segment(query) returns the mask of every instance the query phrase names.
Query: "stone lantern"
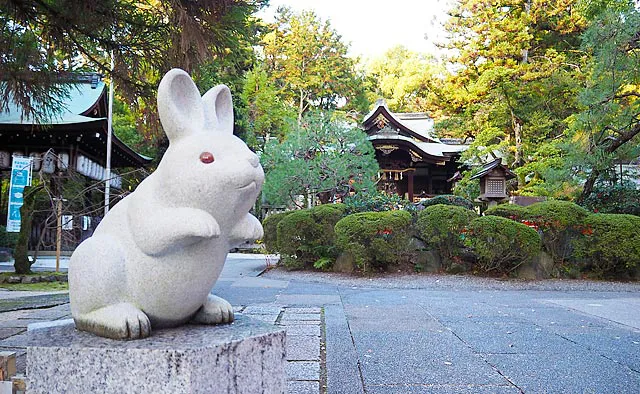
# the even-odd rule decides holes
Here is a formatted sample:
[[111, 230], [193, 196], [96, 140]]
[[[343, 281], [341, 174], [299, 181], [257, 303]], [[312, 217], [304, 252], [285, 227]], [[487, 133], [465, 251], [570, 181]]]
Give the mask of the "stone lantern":
[[470, 178], [473, 179], [480, 179], [480, 194], [477, 200], [484, 202], [488, 202], [490, 206], [496, 205], [499, 201], [505, 200], [508, 196], [506, 190], [506, 181], [515, 178], [515, 174], [505, 166], [501, 164], [501, 159], [499, 158], [491, 162], [484, 165], [477, 174]]

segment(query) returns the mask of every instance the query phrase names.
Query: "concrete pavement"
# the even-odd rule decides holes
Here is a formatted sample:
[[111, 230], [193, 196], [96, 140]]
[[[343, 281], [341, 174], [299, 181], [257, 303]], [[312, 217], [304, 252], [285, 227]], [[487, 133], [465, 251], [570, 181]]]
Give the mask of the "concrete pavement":
[[[389, 275], [376, 278], [356, 278], [343, 275], [272, 270], [262, 273], [268, 263], [263, 256], [232, 254], [213, 292], [229, 300], [238, 312], [266, 322], [285, 326], [288, 334], [288, 385], [290, 393], [522, 393], [640, 393], [640, 284], [627, 284], [573, 281], [517, 282], [467, 277], [413, 275], [407, 276]], [[68, 304], [46, 308], [0, 313], [0, 349], [19, 349], [27, 323], [68, 317]]]

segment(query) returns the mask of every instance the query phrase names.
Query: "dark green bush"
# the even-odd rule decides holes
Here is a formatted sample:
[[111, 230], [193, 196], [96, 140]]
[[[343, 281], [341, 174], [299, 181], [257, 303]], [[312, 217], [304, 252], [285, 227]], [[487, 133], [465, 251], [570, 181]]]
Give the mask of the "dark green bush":
[[351, 196], [345, 197], [344, 202], [346, 209], [346, 214], [350, 214], [362, 212], [376, 212], [396, 210], [411, 209], [413, 208], [413, 204], [397, 195], [391, 195], [376, 191], [370, 192], [359, 192]]
[[277, 240], [277, 227], [278, 223], [288, 215], [295, 211], [287, 211], [285, 212], [273, 213], [268, 216], [263, 220], [262, 224], [264, 232], [263, 242], [268, 253], [278, 253], [279, 251]]
[[421, 202], [419, 204], [426, 208], [426, 207], [439, 204], [460, 206], [472, 210], [474, 209], [474, 205], [471, 201], [459, 196], [451, 195], [439, 195]]
[[581, 261], [581, 267], [585, 272], [594, 274], [599, 277], [612, 278], [626, 278], [640, 267], [640, 217], [626, 214], [592, 214], [584, 220], [584, 236], [575, 242], [576, 255]]
[[341, 251], [351, 253], [358, 269], [363, 272], [368, 272], [372, 270], [386, 270], [390, 264], [398, 263], [407, 256], [409, 250], [412, 218], [410, 213], [403, 211], [389, 211], [385, 212], [365, 212], [349, 215], [340, 220], [335, 226], [336, 244]]
[[460, 250], [463, 246], [463, 242], [462, 231], [477, 215], [474, 211], [458, 206], [438, 204], [430, 206], [419, 212], [416, 226], [419, 234], [426, 244], [430, 247], [436, 249], [439, 253], [443, 262], [443, 268], [447, 269], [451, 262], [453, 257], [458, 255]]
[[583, 206], [592, 212], [607, 213], [630, 214], [640, 216], [640, 190], [630, 185], [622, 185], [617, 184], [615, 185], [598, 186], [583, 202]]
[[501, 204], [487, 209], [484, 213], [485, 216], [498, 216], [518, 221], [524, 220], [528, 218], [528, 213], [526, 208], [518, 205], [512, 204]]
[[327, 204], [308, 209], [294, 211], [283, 218], [277, 225], [277, 244], [281, 254], [282, 263], [289, 268], [308, 268], [323, 258], [323, 268], [330, 268], [326, 259], [333, 261], [337, 256], [334, 240], [335, 236], [334, 229], [335, 224], [344, 216], [345, 208], [344, 204]]
[[466, 229], [465, 246], [471, 248], [477, 257], [477, 270], [482, 273], [488, 273], [501, 275], [510, 273], [522, 264], [530, 260], [540, 252], [541, 246], [540, 236], [535, 230], [525, 225], [512, 220], [497, 216], [485, 216], [474, 219]]
[[19, 233], [8, 232], [6, 231], [6, 227], [4, 226], [0, 226], [0, 247], [5, 248], [14, 249], [17, 242], [18, 234]]
[[566, 201], [551, 200], [533, 204], [527, 207], [528, 220], [534, 223], [541, 233], [542, 240], [544, 248], [552, 257], [557, 264], [561, 264], [572, 261], [573, 247], [574, 240], [581, 237], [585, 219], [590, 214], [587, 210], [574, 203]]

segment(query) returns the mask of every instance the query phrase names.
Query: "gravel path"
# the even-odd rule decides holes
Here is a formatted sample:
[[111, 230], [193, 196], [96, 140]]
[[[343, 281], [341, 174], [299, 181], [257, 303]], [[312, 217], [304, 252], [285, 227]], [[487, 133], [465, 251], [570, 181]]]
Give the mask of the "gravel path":
[[513, 279], [501, 279], [471, 276], [466, 275], [428, 274], [378, 274], [374, 276], [362, 276], [336, 273], [309, 271], [287, 271], [281, 268], [274, 268], [262, 274], [263, 278], [282, 280], [296, 280], [320, 283], [329, 283], [340, 286], [349, 287], [358, 287], [404, 289], [450, 289], [473, 290], [528, 290], [551, 291], [593, 291], [616, 292], [640, 292], [640, 282], [623, 282], [559, 279], [539, 280], [532, 281]]

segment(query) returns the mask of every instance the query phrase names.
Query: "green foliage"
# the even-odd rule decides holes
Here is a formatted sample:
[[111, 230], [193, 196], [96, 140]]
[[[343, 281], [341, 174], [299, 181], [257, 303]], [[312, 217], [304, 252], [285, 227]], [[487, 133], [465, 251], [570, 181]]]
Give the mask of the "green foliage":
[[280, 98], [276, 86], [262, 67], [258, 66], [246, 73], [241, 97], [247, 108], [247, 137], [245, 141], [251, 147], [262, 152], [267, 141], [274, 138], [281, 142], [292, 128], [295, 121], [296, 114], [292, 107], [286, 105]]
[[595, 212], [604, 213], [630, 214], [640, 216], [640, 190], [630, 187], [617, 185], [603, 186], [598, 187], [583, 201], [582, 205], [589, 210]]
[[478, 217], [475, 212], [460, 206], [438, 204], [432, 205], [419, 212], [416, 226], [420, 235], [427, 245], [437, 250], [442, 258], [444, 264], [443, 268], [447, 269], [453, 258], [458, 255], [460, 250], [463, 246], [463, 229], [474, 219]]
[[572, 240], [580, 236], [583, 230], [584, 221], [589, 214], [587, 210], [571, 202], [555, 200], [551, 200], [533, 204], [527, 207], [528, 218], [532, 223], [532, 225], [538, 228], [540, 232], [545, 250], [550, 254], [556, 263], [561, 264], [571, 257], [573, 253]]
[[480, 182], [476, 179], [472, 179], [470, 178], [478, 172], [477, 170], [481, 167], [477, 166], [474, 170], [462, 172], [462, 179], [455, 183], [455, 186], [453, 192], [456, 196], [459, 196], [466, 199], [470, 201], [474, 201], [479, 196], [480, 192]]
[[[563, 147], [547, 142], [563, 139], [567, 126], [565, 119], [578, 109], [577, 95], [584, 79], [582, 71], [586, 58], [579, 48], [581, 35], [587, 22], [578, 13], [566, 11], [575, 7], [579, 0], [553, 0], [542, 3], [525, 0], [515, 0], [498, 4], [490, 0], [462, 0], [456, 2], [446, 27], [451, 37], [446, 46], [452, 50], [451, 68], [455, 68], [439, 92], [442, 114], [435, 126], [440, 135], [473, 139], [468, 150], [463, 153], [462, 161], [475, 166], [488, 162], [498, 156], [503, 157], [511, 169], [517, 170], [519, 191], [524, 194], [539, 194], [555, 196], [564, 192], [556, 181], [570, 179], [568, 169], [562, 164]], [[475, 197], [467, 176], [456, 189], [456, 193], [471, 198]]]
[[485, 216], [498, 216], [514, 220], [519, 222], [528, 218], [528, 213], [526, 208], [515, 204], [501, 204], [487, 209], [484, 213]]
[[370, 60], [366, 65], [367, 74], [375, 81], [375, 86], [370, 95], [371, 103], [380, 97], [384, 98], [390, 109], [395, 112], [419, 112], [437, 101], [438, 88], [442, 81], [441, 75], [445, 73], [443, 67], [434, 57], [413, 52], [403, 46], [399, 45], [388, 50], [381, 56]]
[[471, 248], [478, 258], [476, 267], [479, 272], [501, 275], [508, 274], [537, 255], [540, 251], [541, 243], [540, 237], [535, 230], [523, 224], [497, 216], [484, 216], [473, 220], [467, 228], [466, 235], [464, 242], [466, 246]]
[[396, 194], [392, 194], [392, 195], [380, 192], [376, 189], [369, 189], [344, 198], [344, 203], [347, 210], [346, 214], [351, 214], [361, 212], [375, 212], [397, 210], [406, 210], [411, 211], [415, 208], [412, 203], [402, 198]]
[[284, 218], [291, 213], [296, 211], [285, 211], [287, 212], [282, 212], [270, 214], [263, 220], [262, 224], [264, 233], [263, 240], [267, 252], [271, 253], [275, 253], [279, 252], [277, 240], [277, 227], [280, 221]]
[[632, 215], [620, 214], [593, 214], [586, 218], [584, 222], [585, 229], [583, 237], [576, 240], [576, 255], [581, 258], [583, 270], [601, 277], [607, 277], [626, 278], [637, 270], [640, 265], [640, 225], [640, 217]]
[[149, 157], [156, 157], [158, 150], [155, 142], [145, 136], [137, 127], [137, 123], [138, 119], [135, 113], [120, 99], [114, 100], [113, 117], [113, 130], [115, 135], [128, 146], [139, 153]]
[[11, 96], [27, 115], [48, 115], [53, 111], [38, 111], [42, 108], [56, 109], [60, 102], [56, 98], [61, 86], [55, 84], [68, 73], [95, 70], [102, 72], [110, 70], [110, 52], [115, 54], [115, 69], [112, 76], [118, 86], [118, 92], [140, 115], [140, 126], [156, 131], [159, 126], [155, 110], [156, 90], [160, 75], [172, 67], [180, 67], [190, 71], [214, 57], [234, 58], [238, 62], [246, 56], [245, 48], [250, 48], [256, 35], [257, 20], [251, 16], [266, 4], [265, 0], [247, 1], [223, 0], [192, 3], [169, 0], [132, 2], [124, 0], [89, 2], [76, 0], [52, 1], [23, 0], [4, 2], [0, 8], [0, 50], [4, 57], [0, 65], [0, 75], [8, 77], [9, 83], [0, 84], [0, 110], [5, 108]]
[[583, 201], [591, 195], [596, 184], [605, 179], [617, 163], [630, 161], [640, 156], [640, 124], [638, 120], [640, 113], [640, 75], [637, 71], [640, 67], [640, 60], [637, 33], [640, 29], [640, 11], [635, 7], [633, 2], [615, 1], [611, 2], [597, 1], [588, 3], [587, 12], [593, 19], [588, 30], [584, 33], [582, 49], [592, 55], [588, 69], [588, 83], [580, 95], [581, 111], [569, 119], [570, 128], [568, 134], [572, 143], [568, 164], [575, 172], [574, 176], [585, 181], [579, 201]]
[[[334, 245], [335, 234], [334, 229], [335, 224], [344, 216], [345, 208], [343, 204], [327, 204], [308, 209], [293, 211], [280, 220], [277, 226], [277, 245], [281, 254], [282, 261], [285, 266], [293, 269], [306, 268], [327, 257], [332, 263], [337, 256], [337, 251]], [[320, 264], [324, 270], [329, 264], [326, 260]]]
[[439, 195], [421, 202], [420, 204], [425, 207], [441, 204], [459, 206], [471, 210], [475, 209], [473, 203], [465, 198], [453, 195]]
[[342, 42], [341, 36], [334, 30], [328, 21], [323, 21], [312, 11], [304, 11], [298, 14], [286, 7], [279, 7], [276, 16], [276, 21], [269, 33], [264, 36], [263, 42], [266, 70], [280, 90], [280, 94], [284, 101], [297, 110], [297, 116], [299, 123], [304, 113], [314, 107], [325, 110], [335, 110], [341, 98], [347, 100], [344, 110], [354, 109], [350, 100], [358, 96], [363, 84], [355, 70], [355, 60], [347, 56], [348, 46]]
[[300, 203], [298, 196], [302, 195], [308, 197], [318, 195], [323, 197], [325, 202], [332, 202], [352, 191], [373, 190], [375, 186], [372, 181], [378, 171], [378, 165], [375, 159], [373, 147], [366, 137], [365, 133], [354, 127], [345, 126], [344, 120], [331, 118], [331, 114], [310, 114], [305, 118], [303, 123], [297, 127], [281, 142], [274, 140], [269, 141], [261, 158], [266, 177], [264, 193], [269, 203], [285, 205], [296, 204], [300, 207], [306, 205]]
[[353, 255], [357, 267], [362, 273], [374, 270], [386, 270], [391, 264], [400, 262], [405, 256], [409, 249], [412, 217], [410, 213], [403, 211], [387, 211], [385, 212], [362, 212], [349, 215], [340, 220], [335, 226], [336, 244], [341, 251], [347, 252]]

